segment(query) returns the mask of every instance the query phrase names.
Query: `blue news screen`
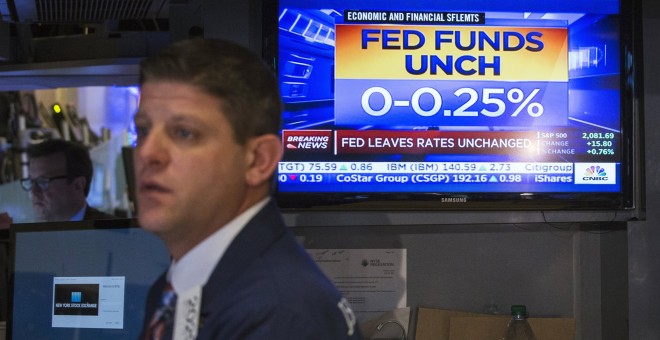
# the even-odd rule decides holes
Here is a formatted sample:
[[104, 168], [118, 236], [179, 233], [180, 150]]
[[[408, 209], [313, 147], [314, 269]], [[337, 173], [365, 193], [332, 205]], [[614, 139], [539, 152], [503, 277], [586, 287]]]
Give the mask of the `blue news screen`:
[[622, 94], [621, 21], [619, 1], [560, 0], [556, 1], [514, 1], [466, 0], [440, 1], [327, 1], [280, 0], [278, 12], [278, 79], [284, 104], [282, 137], [285, 151], [278, 171], [278, 193], [402, 192], [615, 193], [622, 192]]

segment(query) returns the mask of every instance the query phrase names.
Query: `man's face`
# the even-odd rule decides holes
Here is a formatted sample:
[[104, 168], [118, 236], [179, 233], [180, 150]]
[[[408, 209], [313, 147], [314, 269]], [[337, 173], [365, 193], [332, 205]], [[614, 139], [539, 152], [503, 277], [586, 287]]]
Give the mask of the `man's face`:
[[178, 247], [183, 253], [242, 212], [246, 193], [247, 149], [235, 142], [233, 131], [221, 110], [220, 100], [190, 85], [173, 82], [148, 82], [142, 86], [139, 108], [135, 118], [138, 140], [135, 152], [135, 168], [137, 188], [138, 216], [142, 227], [160, 236], [177, 258], [178, 251], [172, 249]]
[[[39, 220], [50, 221], [59, 221], [68, 220], [77, 212], [82, 208], [82, 202], [85, 200], [84, 189], [77, 180], [69, 184], [66, 178], [54, 179], [49, 182], [47, 190], [42, 189], [35, 183], [33, 183], [30, 194], [34, 212], [36, 216]], [[29, 175], [31, 179], [36, 179], [40, 177], [52, 177], [61, 176], [66, 174], [66, 159], [62, 152], [49, 155], [33, 158], [29, 161]]]

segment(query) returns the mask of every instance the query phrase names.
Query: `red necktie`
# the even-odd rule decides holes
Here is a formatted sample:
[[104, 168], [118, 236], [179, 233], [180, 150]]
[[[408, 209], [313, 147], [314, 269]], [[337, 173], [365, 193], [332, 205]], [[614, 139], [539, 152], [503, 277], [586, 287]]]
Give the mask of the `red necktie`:
[[174, 313], [176, 305], [176, 294], [171, 284], [168, 282], [163, 291], [160, 305], [154, 314], [147, 330], [145, 340], [160, 340], [171, 339], [172, 336]]

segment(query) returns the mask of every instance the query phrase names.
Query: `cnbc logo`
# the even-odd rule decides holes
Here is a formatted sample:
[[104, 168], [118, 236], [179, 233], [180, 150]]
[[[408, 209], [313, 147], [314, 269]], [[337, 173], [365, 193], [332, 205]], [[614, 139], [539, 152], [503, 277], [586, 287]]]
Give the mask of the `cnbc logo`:
[[616, 163], [610, 163], [596, 164], [590, 163], [576, 163], [574, 168], [575, 174], [575, 184], [616, 184]]
[[591, 166], [586, 169], [584, 176], [585, 176], [584, 179], [587, 180], [602, 181], [606, 181], [608, 180], [607, 173], [605, 169], [599, 166]]

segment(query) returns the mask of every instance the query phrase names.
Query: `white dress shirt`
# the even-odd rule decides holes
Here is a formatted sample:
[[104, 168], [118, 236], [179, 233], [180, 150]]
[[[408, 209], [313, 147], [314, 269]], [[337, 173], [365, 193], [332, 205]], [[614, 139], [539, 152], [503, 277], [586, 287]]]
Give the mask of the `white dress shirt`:
[[233, 240], [250, 220], [266, 205], [270, 198], [265, 198], [248, 209], [204, 240], [188, 252], [177, 261], [172, 261], [167, 276], [177, 294], [183, 293], [197, 287], [203, 286], [208, 280], [212, 272]]
[[70, 218], [70, 221], [82, 221], [86, 212], [87, 207], [86, 203], [79, 211]]

